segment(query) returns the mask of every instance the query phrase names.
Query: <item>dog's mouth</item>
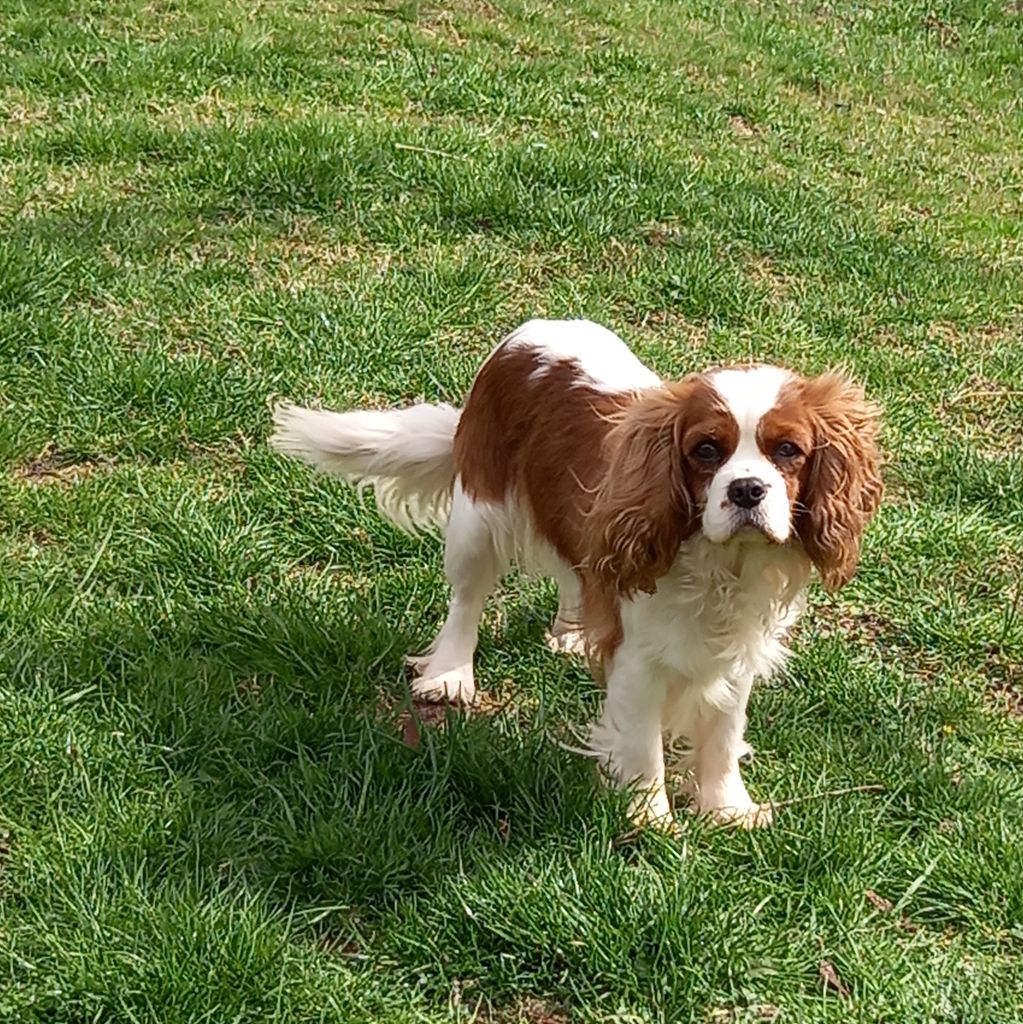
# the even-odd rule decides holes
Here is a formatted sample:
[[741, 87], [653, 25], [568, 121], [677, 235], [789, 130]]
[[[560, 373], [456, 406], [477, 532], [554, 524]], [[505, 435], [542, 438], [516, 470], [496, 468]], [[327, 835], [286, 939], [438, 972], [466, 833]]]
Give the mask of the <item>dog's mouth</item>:
[[757, 508], [748, 510], [736, 508], [733, 512], [731, 537], [747, 539], [761, 538], [772, 543], [783, 543], [786, 538], [778, 536], [776, 532], [771, 527], [761, 509]]

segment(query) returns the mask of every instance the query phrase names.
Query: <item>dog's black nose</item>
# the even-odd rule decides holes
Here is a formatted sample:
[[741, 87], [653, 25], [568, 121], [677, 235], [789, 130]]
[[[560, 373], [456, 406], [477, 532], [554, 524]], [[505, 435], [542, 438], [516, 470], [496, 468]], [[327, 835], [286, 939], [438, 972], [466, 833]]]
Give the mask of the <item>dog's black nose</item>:
[[751, 477], [733, 480], [729, 485], [727, 491], [727, 497], [735, 505], [744, 509], [751, 509], [760, 504], [767, 492], [767, 487], [760, 479]]

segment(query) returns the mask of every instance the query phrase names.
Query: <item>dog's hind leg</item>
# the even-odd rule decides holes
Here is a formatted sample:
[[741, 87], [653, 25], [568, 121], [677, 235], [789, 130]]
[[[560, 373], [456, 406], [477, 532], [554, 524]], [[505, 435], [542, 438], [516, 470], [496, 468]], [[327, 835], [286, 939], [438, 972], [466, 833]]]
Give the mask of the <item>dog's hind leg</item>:
[[567, 562], [562, 562], [555, 574], [559, 592], [559, 603], [557, 615], [547, 636], [547, 646], [556, 653], [577, 654], [585, 654], [585, 640], [581, 625], [582, 617], [582, 585], [577, 573]]
[[408, 660], [418, 673], [411, 685], [413, 695], [425, 700], [471, 703], [475, 695], [473, 660], [478, 638], [478, 628], [486, 600], [508, 565], [502, 552], [508, 547], [494, 536], [495, 520], [467, 496], [456, 481], [446, 532], [444, 569], [452, 591], [446, 619], [436, 639], [425, 653]]

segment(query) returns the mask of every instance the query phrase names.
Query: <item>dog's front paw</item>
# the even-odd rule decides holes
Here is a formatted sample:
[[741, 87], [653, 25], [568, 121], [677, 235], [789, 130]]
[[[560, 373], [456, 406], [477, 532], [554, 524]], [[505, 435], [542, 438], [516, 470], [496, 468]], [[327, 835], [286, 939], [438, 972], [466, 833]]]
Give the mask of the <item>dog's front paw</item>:
[[650, 828], [674, 835], [679, 833], [680, 826], [674, 814], [665, 790], [663, 786], [653, 786], [648, 789], [633, 788], [629, 805], [629, 818], [633, 825], [640, 828]]
[[468, 705], [474, 701], [476, 692], [471, 665], [467, 672], [464, 667], [433, 675], [422, 675], [412, 680], [410, 688], [413, 697], [430, 702], [445, 702]]
[[743, 807], [721, 807], [713, 808], [705, 812], [713, 824], [720, 826], [737, 828], [748, 830], [770, 826], [773, 822], [773, 809], [769, 803], [752, 803]]

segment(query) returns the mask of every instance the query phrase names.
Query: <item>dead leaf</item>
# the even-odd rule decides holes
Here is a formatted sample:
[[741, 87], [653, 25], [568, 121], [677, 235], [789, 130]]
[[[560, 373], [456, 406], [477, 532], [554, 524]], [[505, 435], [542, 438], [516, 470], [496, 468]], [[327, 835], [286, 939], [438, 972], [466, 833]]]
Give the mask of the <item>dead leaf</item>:
[[833, 964], [829, 960], [825, 959], [819, 963], [819, 975], [823, 983], [826, 990], [832, 991], [842, 998], [847, 999], [851, 998], [851, 993], [847, 987], [840, 978]]
[[[889, 913], [895, 908], [890, 900], [878, 894], [872, 889], [865, 890], [865, 898], [877, 909], [883, 913]], [[919, 931], [919, 926], [910, 920], [905, 913], [900, 913], [899, 917], [896, 923], [899, 928], [909, 933], [914, 933]]]
[[757, 131], [754, 125], [747, 119], [740, 115], [732, 115], [729, 119], [729, 125], [736, 136], [748, 138], [756, 135]]
[[920, 926], [913, 922], [905, 913], [901, 913], [897, 922], [898, 927], [910, 934], [914, 934], [920, 930]]
[[420, 733], [417, 720], [415, 714], [408, 714], [404, 719], [402, 731], [402, 740], [404, 744], [411, 749], [417, 749], [420, 744]]
[[886, 913], [890, 912], [893, 908], [892, 902], [874, 891], [872, 888], [865, 891], [865, 896], [868, 902], [881, 912]]
[[397, 722], [401, 730], [403, 743], [411, 749], [417, 749], [421, 740], [421, 726], [442, 728], [447, 725], [448, 714], [454, 710], [453, 706], [443, 702], [439, 703], [413, 699], [410, 707], [399, 714]]

